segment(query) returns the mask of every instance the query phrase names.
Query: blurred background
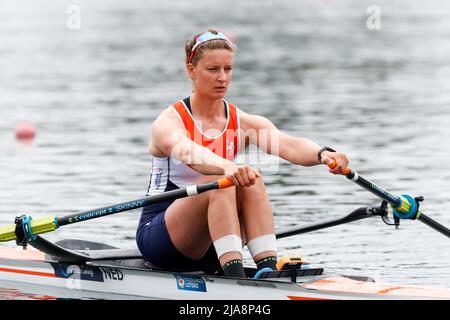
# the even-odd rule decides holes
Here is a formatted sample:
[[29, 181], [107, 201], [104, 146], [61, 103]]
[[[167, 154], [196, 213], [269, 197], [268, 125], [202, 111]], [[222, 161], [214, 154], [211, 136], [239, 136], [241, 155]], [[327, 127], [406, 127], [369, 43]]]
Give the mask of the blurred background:
[[[230, 0], [219, 3], [203, 0], [168, 2], [149, 0], [84, 0], [0, 0], [0, 225], [12, 224], [16, 215], [27, 214], [37, 217], [51, 214], [62, 215], [142, 197], [147, 189], [151, 164], [147, 150], [152, 122], [165, 107], [190, 94], [191, 87], [184, 70], [184, 41], [193, 34], [215, 28], [229, 35], [237, 45], [233, 79], [227, 98], [247, 112], [267, 116], [283, 131], [347, 152], [352, 168], [395, 194], [424, 195], [423, 211], [446, 226], [450, 225], [450, 41], [450, 5], [449, 1], [313, 0], [292, 1]], [[368, 275], [380, 281], [450, 288], [450, 240], [417, 221], [402, 221], [399, 231], [375, 218], [279, 240], [279, 254], [298, 254], [314, 264], [322, 264], [328, 272]], [[324, 166], [300, 167], [282, 161], [275, 166], [260, 165], [274, 209], [276, 228], [306, 224], [340, 217], [361, 206], [378, 206], [380, 201], [343, 177], [330, 175]], [[51, 240], [74, 238], [102, 242], [125, 248], [135, 247], [135, 231], [140, 214], [140, 209], [67, 227], [44, 236]], [[23, 121], [29, 121], [36, 129], [36, 137], [28, 144], [15, 139], [15, 128]], [[79, 14], [79, 25], [72, 19]], [[246, 251], [246, 263], [251, 262]], [[14, 246], [3, 242], [0, 246]]]

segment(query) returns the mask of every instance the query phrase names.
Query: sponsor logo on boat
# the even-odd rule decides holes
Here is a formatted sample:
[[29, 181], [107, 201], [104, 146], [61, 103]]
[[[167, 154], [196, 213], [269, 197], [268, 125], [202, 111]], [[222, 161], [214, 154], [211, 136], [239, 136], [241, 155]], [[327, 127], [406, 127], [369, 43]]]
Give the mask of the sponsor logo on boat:
[[205, 280], [201, 277], [197, 276], [174, 275], [176, 279], [178, 289], [181, 290], [191, 291], [206, 292], [206, 284]]
[[123, 280], [124, 276], [121, 270], [116, 268], [106, 267], [100, 267], [100, 269], [103, 273], [104, 279], [116, 280], [121, 281]]
[[85, 265], [72, 265], [60, 263], [51, 263], [55, 271], [55, 275], [58, 277], [69, 279], [69, 278], [74, 279], [91, 281], [104, 282], [104, 277], [102, 271], [98, 267], [94, 267]]
[[181, 277], [179, 277], [178, 280], [178, 284], [179, 288], [184, 289], [184, 285], [185, 283], [183, 278]]

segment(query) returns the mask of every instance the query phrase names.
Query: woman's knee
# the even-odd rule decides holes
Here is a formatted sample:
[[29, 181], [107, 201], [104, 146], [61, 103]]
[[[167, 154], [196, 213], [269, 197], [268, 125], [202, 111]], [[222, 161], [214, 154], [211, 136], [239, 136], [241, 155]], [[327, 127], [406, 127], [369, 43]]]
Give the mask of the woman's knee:
[[246, 196], [247, 195], [254, 196], [258, 196], [265, 195], [266, 193], [266, 189], [264, 181], [262, 177], [258, 177], [256, 180], [255, 184], [249, 187], [237, 187], [237, 192], [242, 195]]
[[224, 189], [214, 190], [212, 190], [208, 192], [209, 201], [210, 203], [216, 201], [229, 201], [236, 202], [236, 187], [232, 186], [234, 187], [229, 187]]

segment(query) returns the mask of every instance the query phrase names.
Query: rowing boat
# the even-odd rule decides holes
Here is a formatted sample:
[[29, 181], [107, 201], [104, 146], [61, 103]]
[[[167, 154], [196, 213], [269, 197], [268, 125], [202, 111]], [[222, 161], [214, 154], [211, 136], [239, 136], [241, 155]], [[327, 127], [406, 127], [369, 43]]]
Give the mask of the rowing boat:
[[[22, 248], [0, 248], [0, 284], [12, 287], [16, 285], [24, 286], [28, 294], [45, 294], [50, 288], [55, 289], [59, 298], [163, 299], [266, 300], [289, 299], [293, 300], [340, 299], [450, 299], [450, 290], [378, 283], [368, 277], [330, 273], [321, 267], [313, 266], [298, 258], [285, 258], [287, 262], [276, 270], [260, 273], [250, 265], [245, 267], [246, 278], [232, 278], [223, 276], [218, 270], [166, 270], [153, 266], [144, 260], [138, 250], [116, 248], [95, 242], [71, 239], [53, 243], [38, 235], [43, 233], [53, 231], [62, 226], [138, 208], [153, 203], [187, 197], [211, 190], [227, 188], [232, 185], [226, 178], [215, 182], [191, 186], [157, 195], [60, 217], [45, 217], [34, 220], [28, 216], [16, 217], [15, 224], [0, 228], [0, 241], [15, 240]], [[383, 199], [381, 207], [362, 207], [341, 218], [299, 227], [277, 230], [276, 237], [281, 238], [322, 229], [371, 217], [381, 217], [385, 223], [398, 227], [400, 219], [416, 219], [449, 237], [450, 230], [422, 213], [419, 209], [420, 198], [413, 199], [405, 195], [397, 197], [350, 170], [345, 174], [348, 178]], [[388, 218], [389, 213], [393, 215], [394, 223]], [[53, 298], [46, 294], [44, 298]]]
[[[247, 278], [228, 278], [213, 272], [201, 271], [170, 271], [159, 269], [150, 265], [144, 261], [137, 250], [113, 248], [99, 243], [76, 240], [64, 240], [59, 243], [53, 244], [40, 237], [36, 240], [43, 248], [47, 245], [60, 248], [64, 251], [75, 253], [71, 262], [66, 262], [35, 249], [7, 248], [0, 250], [0, 281], [18, 284], [32, 285], [38, 294], [48, 292], [50, 288], [58, 288], [58, 298], [73, 298], [96, 299], [106, 297], [124, 299], [173, 299], [264, 300], [290, 299], [294, 300], [343, 299], [450, 299], [450, 290], [393, 285], [374, 282], [371, 278], [365, 277], [327, 273], [324, 269], [304, 264], [291, 269], [279, 270], [263, 273], [263, 277], [254, 280], [256, 270], [250, 266], [245, 267]], [[78, 257], [83, 256], [88, 262]]]

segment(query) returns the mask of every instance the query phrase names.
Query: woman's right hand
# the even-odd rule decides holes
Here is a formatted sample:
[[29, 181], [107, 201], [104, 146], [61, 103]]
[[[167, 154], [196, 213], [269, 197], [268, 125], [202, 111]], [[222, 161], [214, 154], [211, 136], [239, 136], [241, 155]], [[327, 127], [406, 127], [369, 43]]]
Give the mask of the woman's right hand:
[[227, 178], [233, 181], [235, 186], [248, 187], [255, 184], [258, 177], [262, 177], [258, 170], [253, 168], [248, 165], [240, 165], [233, 163], [225, 167], [224, 173]]

